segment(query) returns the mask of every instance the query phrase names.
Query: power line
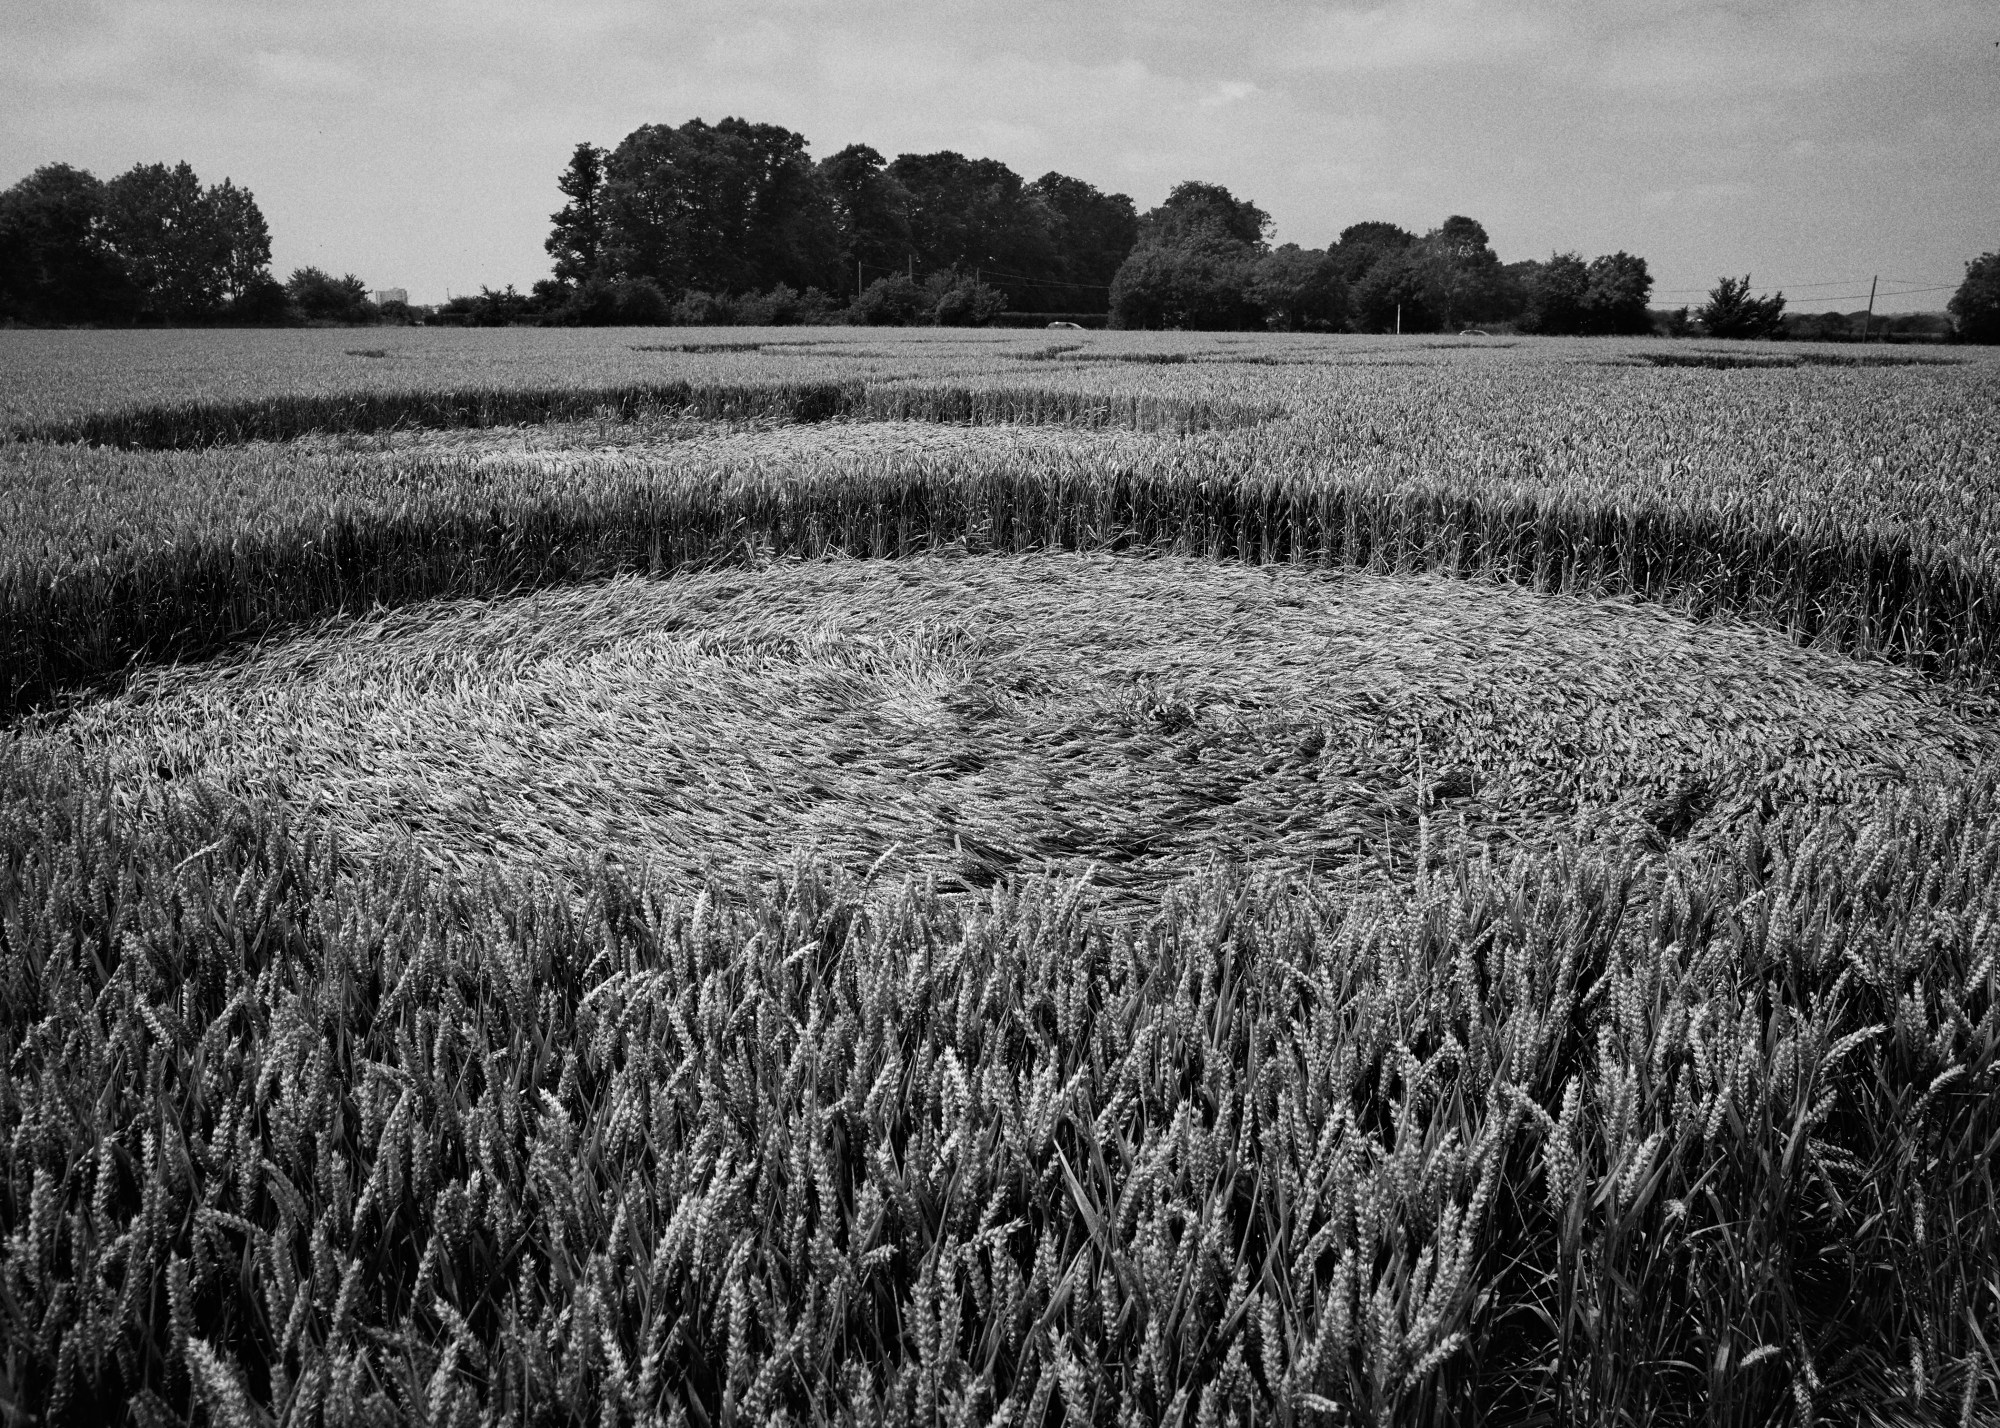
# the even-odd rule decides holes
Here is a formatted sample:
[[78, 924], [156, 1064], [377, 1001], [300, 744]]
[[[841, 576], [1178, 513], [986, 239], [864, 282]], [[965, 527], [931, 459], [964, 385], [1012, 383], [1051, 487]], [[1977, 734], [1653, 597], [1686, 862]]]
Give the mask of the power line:
[[[1809, 283], [1774, 282], [1759, 285], [1752, 291], [1767, 292], [1782, 290], [1789, 292], [1801, 292], [1812, 289], [1839, 286], [1854, 286], [1859, 279], [1848, 279]], [[1901, 283], [1932, 283], [1936, 286], [1912, 289], [1916, 291], [1929, 291], [1941, 288], [1955, 288], [1959, 282], [1928, 279], [1910, 280], [1890, 278], [1885, 281]], [[1682, 289], [1654, 289], [1657, 295], [1676, 295], [1709, 292], [1711, 288], [1701, 287]]]
[[[1938, 286], [1928, 287], [1907, 288], [1895, 291], [1883, 290], [1878, 295], [1883, 298], [1891, 298], [1932, 292], [1947, 291], [1956, 288], [1959, 284], [1943, 284]], [[1803, 301], [1822, 302], [1832, 302], [1864, 299], [1870, 295], [1866, 292], [1854, 292], [1844, 294], [1824, 295], [1803, 299]]]
[[[1055, 286], [1103, 291], [1109, 291], [1110, 285], [1063, 280], [1008, 272], [981, 265], [976, 268], [976, 273], [982, 276], [995, 276], [1040, 286]], [[884, 272], [901, 271], [896, 269], [883, 269], [877, 264], [866, 265]], [[857, 270], [862, 266], [860, 260], [856, 260]], [[953, 264], [953, 270], [958, 271], [958, 265]]]
[[979, 271], [986, 275], [1008, 278], [1041, 286], [1057, 286], [1105, 291], [1109, 291], [1109, 285], [1061, 280], [1013, 273], [982, 266]]

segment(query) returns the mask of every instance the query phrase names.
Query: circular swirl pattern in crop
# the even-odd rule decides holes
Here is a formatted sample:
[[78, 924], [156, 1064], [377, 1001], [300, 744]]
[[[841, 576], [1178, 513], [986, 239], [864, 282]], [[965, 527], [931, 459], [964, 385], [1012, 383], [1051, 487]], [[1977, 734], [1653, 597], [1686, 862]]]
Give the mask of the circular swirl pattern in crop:
[[1161, 558], [936, 556], [902, 561], [823, 560], [653, 580], [630, 578], [505, 600], [430, 603], [333, 625], [223, 662], [153, 671], [47, 734], [109, 755], [129, 789], [194, 778], [283, 802], [337, 828], [347, 846], [385, 851], [407, 838], [435, 866], [579, 867], [600, 854], [678, 880], [779, 870], [798, 852], [848, 865], [935, 874], [945, 887], [982, 887], [1009, 873], [1089, 860], [1101, 885], [1137, 894], [1216, 860], [1378, 881], [1467, 839], [1514, 847], [1577, 833], [1664, 845], [1725, 837], [1754, 811], [1856, 796], [1881, 783], [1944, 773], [1993, 753], [1992, 727], [1947, 690], [1892, 667], [1805, 649], [1743, 624], [1690, 622], [1667, 609], [1447, 579], [1383, 577]]

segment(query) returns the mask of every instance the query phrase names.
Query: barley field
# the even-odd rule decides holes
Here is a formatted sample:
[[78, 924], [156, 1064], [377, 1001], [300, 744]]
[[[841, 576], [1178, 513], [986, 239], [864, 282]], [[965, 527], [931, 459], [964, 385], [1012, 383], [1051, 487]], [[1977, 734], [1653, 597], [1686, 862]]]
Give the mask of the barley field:
[[382, 330], [0, 334], [0, 1412], [9, 1422], [187, 1424], [2000, 1423], [2000, 363], [1989, 353], [1682, 342], [940, 331]]

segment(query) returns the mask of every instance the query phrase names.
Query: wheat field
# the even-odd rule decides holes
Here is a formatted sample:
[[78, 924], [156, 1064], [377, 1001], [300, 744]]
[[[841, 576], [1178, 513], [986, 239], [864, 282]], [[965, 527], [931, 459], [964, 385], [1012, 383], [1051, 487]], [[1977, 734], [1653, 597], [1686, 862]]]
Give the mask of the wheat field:
[[780, 331], [392, 333], [353, 353], [339, 334], [0, 334], [0, 1363], [0, 1409], [19, 1422], [261, 1423], [1988, 1423], [1999, 1417], [2000, 781], [1994, 760], [2000, 366], [1960, 350], [1892, 362], [1793, 344]]

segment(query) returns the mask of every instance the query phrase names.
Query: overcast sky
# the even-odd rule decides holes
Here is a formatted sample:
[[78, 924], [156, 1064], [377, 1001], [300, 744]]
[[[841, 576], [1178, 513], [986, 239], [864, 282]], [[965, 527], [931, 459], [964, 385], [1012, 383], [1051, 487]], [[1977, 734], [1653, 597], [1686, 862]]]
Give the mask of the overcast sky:
[[[1503, 260], [1628, 249], [1650, 260], [1659, 306], [1694, 300], [1724, 272], [1783, 286], [1796, 307], [1859, 307], [1874, 273], [1888, 294], [1958, 282], [1966, 259], [2000, 247], [2000, 12], [1992, 0], [1568, 0], [1393, 0], [1380, 4], [1289, 4], [1274, 0], [1014, 0], [925, 5], [889, 0], [584, 0], [574, 3], [480, 0], [5, 0], [0, 5], [0, 187], [53, 160], [111, 176], [137, 162], [188, 159], [206, 182], [228, 177], [253, 191], [270, 224], [278, 276], [307, 263], [409, 291], [415, 302], [547, 276], [547, 218], [561, 202], [554, 183], [577, 140], [611, 146], [637, 125], [736, 115], [801, 131], [819, 157], [858, 140], [889, 154], [947, 148], [1002, 160], [1029, 179], [1055, 168], [1153, 206], [1183, 177], [1220, 182], [1273, 213], [1277, 240], [1323, 247], [1349, 222], [1385, 218], [1421, 232], [1457, 212], [1482, 220]], [[1884, 297], [1879, 310], [1939, 308], [1949, 291]]]

